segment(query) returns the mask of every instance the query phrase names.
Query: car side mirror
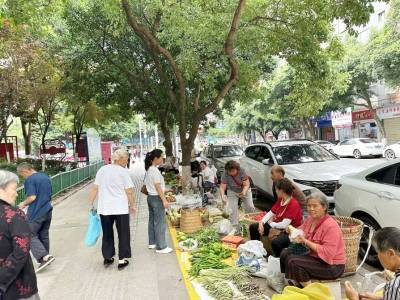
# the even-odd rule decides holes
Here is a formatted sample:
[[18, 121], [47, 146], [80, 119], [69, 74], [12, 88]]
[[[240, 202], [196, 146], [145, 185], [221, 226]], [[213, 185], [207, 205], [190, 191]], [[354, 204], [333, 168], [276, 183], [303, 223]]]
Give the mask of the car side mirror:
[[262, 163], [265, 165], [273, 165], [274, 164], [272, 158], [268, 158], [270, 159], [266, 159], [262, 160]]

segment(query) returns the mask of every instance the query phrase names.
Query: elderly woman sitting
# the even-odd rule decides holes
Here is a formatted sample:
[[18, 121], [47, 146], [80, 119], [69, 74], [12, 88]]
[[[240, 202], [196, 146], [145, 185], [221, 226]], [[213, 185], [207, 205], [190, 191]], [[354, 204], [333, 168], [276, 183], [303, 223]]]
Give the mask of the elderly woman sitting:
[[384, 289], [384, 293], [383, 298], [371, 293], [359, 294], [352, 286], [349, 282], [345, 282], [346, 294], [349, 300], [358, 300], [363, 299], [368, 300], [393, 300], [400, 299], [400, 229], [395, 227], [386, 227], [374, 233], [373, 244], [375, 249], [378, 253], [379, 260], [385, 269], [395, 273], [395, 277], [387, 283]]
[[270, 241], [274, 256], [279, 257], [283, 249], [289, 246], [290, 242], [285, 230], [289, 225], [296, 227], [300, 226], [302, 221], [302, 211], [297, 199], [292, 196], [294, 189], [292, 182], [288, 178], [284, 178], [276, 183], [276, 189], [278, 200], [267, 214], [263, 218], [259, 223], [251, 224], [249, 228], [250, 234], [250, 238], [253, 240], [260, 240], [263, 235], [267, 235]]
[[309, 249], [308, 255], [294, 255], [290, 249], [286, 249], [280, 254], [281, 272], [286, 274], [286, 278], [293, 280], [303, 286], [309, 285], [311, 279], [324, 280], [333, 280], [338, 278], [344, 273], [346, 259], [345, 254], [345, 244], [343, 238], [342, 232], [337, 222], [327, 213], [328, 209], [328, 203], [324, 194], [318, 192], [310, 195], [307, 200], [307, 209], [309, 216], [299, 228], [304, 231], [304, 236], [297, 237], [295, 242]]

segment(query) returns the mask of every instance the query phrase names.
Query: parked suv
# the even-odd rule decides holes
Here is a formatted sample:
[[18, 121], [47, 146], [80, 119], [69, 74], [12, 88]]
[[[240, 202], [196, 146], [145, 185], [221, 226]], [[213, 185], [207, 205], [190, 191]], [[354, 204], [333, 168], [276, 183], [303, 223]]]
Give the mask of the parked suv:
[[286, 176], [296, 182], [303, 191], [306, 196], [310, 194], [314, 191], [319, 190], [326, 195], [330, 203], [329, 211], [333, 213], [334, 203], [333, 196], [338, 184], [338, 180], [342, 175], [360, 171], [366, 168], [352, 160], [343, 161], [323, 147], [314, 142], [307, 140], [286, 140], [266, 143], [258, 143], [248, 146], [245, 150], [245, 155], [241, 158], [240, 162], [250, 176], [252, 186], [263, 193], [272, 196], [272, 181], [270, 175], [270, 171], [273, 165], [277, 164], [283, 166], [286, 172]]
[[218, 144], [216, 145], [212, 145], [206, 148], [201, 154], [198, 160], [203, 160], [207, 161], [209, 165], [213, 165], [217, 170], [217, 176], [219, 180], [224, 171], [225, 164], [230, 160], [236, 160], [243, 156], [243, 151], [241, 147], [237, 145], [229, 144]]

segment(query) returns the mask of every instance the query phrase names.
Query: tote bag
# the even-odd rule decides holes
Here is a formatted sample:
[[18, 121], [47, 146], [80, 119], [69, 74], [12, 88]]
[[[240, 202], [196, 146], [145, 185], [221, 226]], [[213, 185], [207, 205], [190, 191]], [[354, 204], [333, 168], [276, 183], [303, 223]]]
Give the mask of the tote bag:
[[101, 225], [99, 215], [98, 215], [96, 210], [91, 210], [89, 213], [89, 223], [86, 235], [85, 242], [86, 246], [91, 247], [95, 245], [100, 235], [101, 231]]

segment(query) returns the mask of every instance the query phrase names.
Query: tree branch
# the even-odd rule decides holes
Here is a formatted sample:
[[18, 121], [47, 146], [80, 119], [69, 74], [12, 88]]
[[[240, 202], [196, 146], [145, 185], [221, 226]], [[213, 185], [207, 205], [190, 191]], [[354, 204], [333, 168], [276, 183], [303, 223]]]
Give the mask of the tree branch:
[[234, 15], [231, 26], [224, 45], [224, 51], [230, 66], [231, 72], [230, 77], [215, 99], [213, 100], [211, 104], [205, 107], [199, 114], [200, 119], [209, 113], [213, 112], [218, 106], [222, 100], [236, 83], [239, 78], [239, 72], [238, 65], [234, 57], [234, 53], [233, 52], [234, 48], [234, 44], [240, 20], [241, 14], [243, 10], [247, 0], [239, 0], [239, 2]]

